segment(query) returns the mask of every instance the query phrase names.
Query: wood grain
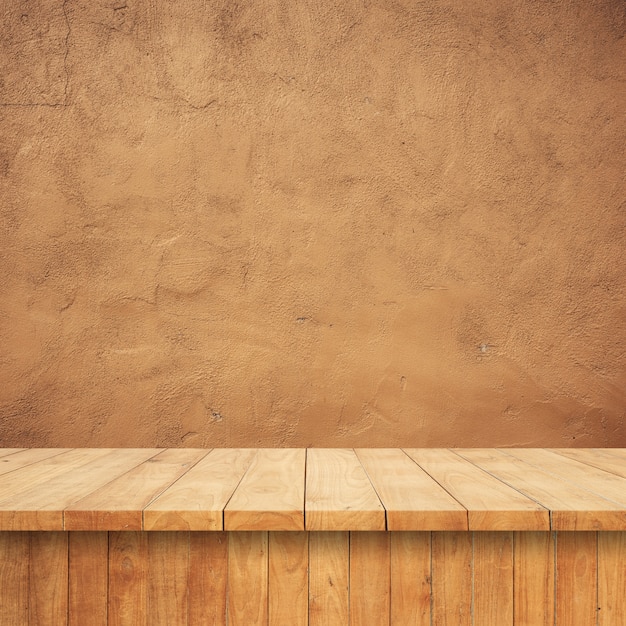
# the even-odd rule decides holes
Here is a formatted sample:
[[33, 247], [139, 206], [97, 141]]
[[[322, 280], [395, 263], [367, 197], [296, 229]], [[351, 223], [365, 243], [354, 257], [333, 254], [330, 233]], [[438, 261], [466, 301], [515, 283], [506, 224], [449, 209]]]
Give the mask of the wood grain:
[[0, 532], [0, 623], [4, 626], [24, 626], [28, 624], [29, 618], [28, 612], [29, 592], [30, 536], [29, 532]]
[[513, 534], [509, 532], [473, 532], [473, 569], [474, 591], [474, 624], [506, 626], [513, 626]]
[[390, 624], [390, 537], [388, 532], [357, 532], [353, 531], [350, 535], [350, 626], [369, 626], [373, 623], [382, 626]]
[[310, 532], [309, 540], [309, 626], [336, 626], [347, 625], [349, 621], [349, 532]]
[[304, 530], [304, 478], [306, 451], [302, 449], [259, 449], [248, 470], [237, 487], [224, 512], [224, 529], [229, 530]]
[[386, 511], [387, 530], [466, 530], [468, 527], [467, 510], [401, 450], [397, 449], [356, 449], [355, 451]]
[[147, 532], [148, 546], [149, 583], [148, 588], [148, 624], [165, 624], [180, 625], [187, 624], [188, 618], [188, 592], [189, 560], [189, 533], [182, 531], [176, 532]]
[[146, 532], [109, 532], [109, 585], [108, 612], [109, 626], [152, 626], [147, 619], [148, 567], [148, 538]]
[[472, 618], [471, 612], [472, 600], [472, 534], [468, 532], [432, 532], [432, 578], [433, 600], [432, 609], [433, 623], [439, 626], [471, 626]]
[[391, 625], [400, 624], [408, 626], [431, 626], [431, 532], [394, 532], [389, 534], [391, 551], [390, 555], [391, 575], [390, 583], [391, 593]]
[[71, 450], [70, 448], [61, 449], [36, 448], [23, 450], [17, 449], [0, 449], [0, 476], [15, 471], [38, 462], [58, 455]]
[[197, 625], [210, 626], [226, 626], [227, 620], [227, 605], [228, 555], [228, 533], [222, 532], [190, 532], [189, 538], [189, 626]]
[[590, 624], [595, 624], [598, 603], [597, 598], [597, 532], [558, 532], [556, 543], [556, 620], [557, 624], [566, 624], [570, 626], [586, 626]]
[[69, 532], [69, 626], [107, 626], [108, 562], [108, 532], [81, 532]]
[[225, 507], [257, 452], [252, 449], [220, 449], [212, 451], [152, 502], [143, 512], [145, 530], [223, 530], [223, 511]]
[[515, 532], [514, 537], [514, 624], [533, 626], [554, 626], [555, 580], [555, 546], [554, 539], [555, 533], [549, 532]]
[[49, 626], [52, 624], [60, 626], [67, 624], [68, 616], [68, 534], [64, 532], [30, 532], [29, 615], [29, 625]]
[[561, 456], [567, 457], [597, 468], [614, 474], [621, 477], [626, 478], [626, 454], [622, 448], [618, 451], [603, 449], [552, 449], [550, 451]]
[[309, 535], [305, 532], [269, 532], [269, 626], [306, 626], [308, 622], [308, 541]]
[[598, 532], [598, 626], [612, 626], [620, 624], [626, 624], [626, 583], [626, 532]]
[[249, 626], [253, 624], [268, 624], [268, 532], [246, 532], [234, 531], [229, 533], [228, 599], [228, 626]]
[[306, 530], [386, 530], [385, 511], [364, 469], [354, 451], [349, 449], [309, 449], [307, 453], [306, 492]]

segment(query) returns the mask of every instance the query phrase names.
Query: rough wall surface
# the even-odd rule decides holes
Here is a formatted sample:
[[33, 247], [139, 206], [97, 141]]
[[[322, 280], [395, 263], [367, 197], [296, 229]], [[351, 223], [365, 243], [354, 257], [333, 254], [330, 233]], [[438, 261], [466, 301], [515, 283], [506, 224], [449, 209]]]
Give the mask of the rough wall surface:
[[626, 181], [626, 4], [620, 0], [300, 0], [180, 0], [2, 0], [0, 49], [0, 445], [11, 446], [626, 446]]

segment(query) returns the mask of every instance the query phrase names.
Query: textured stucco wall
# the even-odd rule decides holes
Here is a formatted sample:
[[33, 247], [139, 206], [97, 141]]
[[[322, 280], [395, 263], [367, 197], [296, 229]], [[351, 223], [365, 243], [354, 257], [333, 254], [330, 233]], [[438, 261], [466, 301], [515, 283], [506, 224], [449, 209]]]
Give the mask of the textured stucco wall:
[[2, 0], [0, 51], [0, 445], [119, 446], [342, 446], [451, 445], [626, 446], [626, 181], [626, 4], [621, 0], [178, 0]]

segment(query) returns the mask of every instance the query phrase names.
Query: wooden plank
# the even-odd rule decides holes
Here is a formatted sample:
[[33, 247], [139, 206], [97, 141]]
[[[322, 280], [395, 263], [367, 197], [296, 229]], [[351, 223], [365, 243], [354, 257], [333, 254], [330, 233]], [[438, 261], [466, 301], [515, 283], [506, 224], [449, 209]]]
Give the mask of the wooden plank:
[[142, 530], [143, 509], [206, 454], [206, 450], [188, 449], [168, 449], [150, 458], [100, 487], [66, 508], [64, 515], [66, 530]]
[[69, 626], [107, 626], [108, 559], [108, 532], [83, 532], [78, 531], [69, 533]]
[[626, 624], [626, 577], [626, 532], [598, 532], [598, 626], [613, 626], [619, 624]]
[[349, 449], [309, 449], [307, 453], [306, 486], [306, 498], [305, 505], [307, 530], [385, 530], [385, 511], [364, 469], [354, 451]]
[[29, 614], [29, 626], [48, 626], [52, 624], [60, 626], [67, 624], [68, 612], [68, 534], [64, 532], [30, 532], [30, 539]]
[[259, 449], [248, 470], [237, 487], [224, 512], [224, 529], [229, 530], [304, 530], [304, 479], [306, 452], [304, 449]]
[[259, 531], [255, 532], [246, 532], [234, 531], [228, 533], [229, 537], [228, 596], [228, 626], [249, 626], [253, 624], [268, 624], [268, 533]]
[[514, 624], [538, 626], [554, 626], [555, 584], [555, 555], [554, 532], [515, 532], [514, 537]]
[[[36, 463], [73, 450], [70, 448], [34, 448], [32, 449], [17, 450], [9, 455], [3, 455], [0, 459], [0, 475], [2, 475], [19, 470], [23, 468]], [[3, 452], [5, 452], [9, 449], [4, 449]]]
[[189, 560], [190, 564], [189, 585], [189, 625], [218, 626], [227, 626], [226, 609], [228, 566], [228, 534], [224, 532], [191, 532], [190, 537], [190, 546]]
[[13, 454], [17, 452], [20, 452], [26, 450], [23, 448], [0, 448], [0, 458], [3, 457]]
[[401, 530], [468, 530], [467, 510], [401, 450], [397, 449], [355, 449], [356, 454], [363, 466], [386, 511], [387, 529], [392, 531]]
[[587, 465], [576, 460], [565, 457], [544, 449], [511, 449], [503, 452], [575, 484], [602, 497], [626, 507], [626, 479], [609, 472]]
[[391, 625], [400, 624], [408, 626], [431, 626], [431, 532], [394, 532], [390, 534], [391, 550], [391, 583]]
[[269, 626], [308, 626], [308, 532], [280, 532], [269, 532]]
[[309, 622], [310, 626], [332, 626], [347, 625], [349, 621], [349, 532], [328, 532], [312, 532], [309, 536]]
[[4, 626], [26, 626], [29, 620], [28, 611], [29, 572], [30, 556], [30, 533], [24, 532], [0, 532], [0, 623]]
[[142, 532], [109, 532], [109, 584], [108, 607], [108, 626], [152, 626], [147, 618], [148, 558], [148, 533]]
[[256, 453], [254, 449], [220, 449], [212, 451], [152, 502], [144, 511], [144, 530], [223, 530], [223, 510], [250, 464]]
[[187, 590], [189, 571], [189, 533], [185, 531], [147, 533], [148, 539], [149, 582], [148, 587], [148, 623], [153, 624], [163, 624], [182, 625], [188, 623], [188, 594]]
[[457, 454], [449, 450], [439, 449], [407, 449], [406, 453], [413, 459], [468, 510], [468, 522], [470, 530], [492, 531], [531, 530], [548, 530], [550, 522], [549, 513], [546, 509], [514, 489], [498, 480], [459, 455], [463, 455], [463, 450]]
[[597, 602], [597, 532], [558, 532], [556, 542], [557, 549], [556, 566], [556, 623], [571, 626], [587, 626], [591, 624], [596, 624]]
[[600, 449], [551, 449], [550, 451], [561, 456], [567, 457], [597, 468], [614, 474], [621, 477], [626, 478], [626, 459], [620, 454], [616, 454], [608, 450]]
[[[118, 474], [132, 467], [155, 452], [142, 449], [132, 450], [103, 450], [104, 454], [96, 454], [97, 450], [90, 450], [86, 458], [92, 458], [87, 462], [63, 465], [63, 472], [57, 472], [57, 466], [52, 466], [50, 474], [55, 476], [49, 480], [38, 482], [38, 484], [0, 502], [0, 525], [9, 530], [63, 530], [63, 509], [88, 493], [109, 481]], [[38, 463], [8, 475], [21, 477], [31, 469], [42, 464]], [[44, 464], [52, 463], [67, 455], [62, 454], [43, 461]]]
[[473, 532], [474, 624], [479, 624], [505, 626], [513, 626], [513, 534], [509, 532]]
[[464, 456], [493, 475], [535, 500], [551, 511], [551, 529], [556, 530], [620, 530], [626, 527], [626, 507], [610, 501], [542, 469], [533, 466], [501, 451], [490, 449], [472, 449], [459, 452]]
[[466, 532], [454, 531], [450, 532], [432, 532], [432, 578], [433, 600], [432, 608], [433, 624], [440, 626], [471, 626], [472, 620], [471, 610], [472, 602], [472, 533]]
[[380, 626], [390, 625], [390, 537], [388, 532], [359, 532], [351, 531], [350, 539], [350, 626], [369, 626], [373, 624]]

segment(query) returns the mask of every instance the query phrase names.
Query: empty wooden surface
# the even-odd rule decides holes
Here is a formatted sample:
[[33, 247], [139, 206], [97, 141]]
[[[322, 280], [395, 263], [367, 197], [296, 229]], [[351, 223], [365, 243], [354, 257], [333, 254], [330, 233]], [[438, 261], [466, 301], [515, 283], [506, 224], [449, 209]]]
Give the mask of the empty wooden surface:
[[496, 531], [595, 530], [618, 531], [626, 529], [626, 452], [622, 450], [464, 449], [213, 449], [106, 449], [30, 450], [0, 449], [0, 530], [60, 530], [247, 531], [370, 531], [467, 530]]

